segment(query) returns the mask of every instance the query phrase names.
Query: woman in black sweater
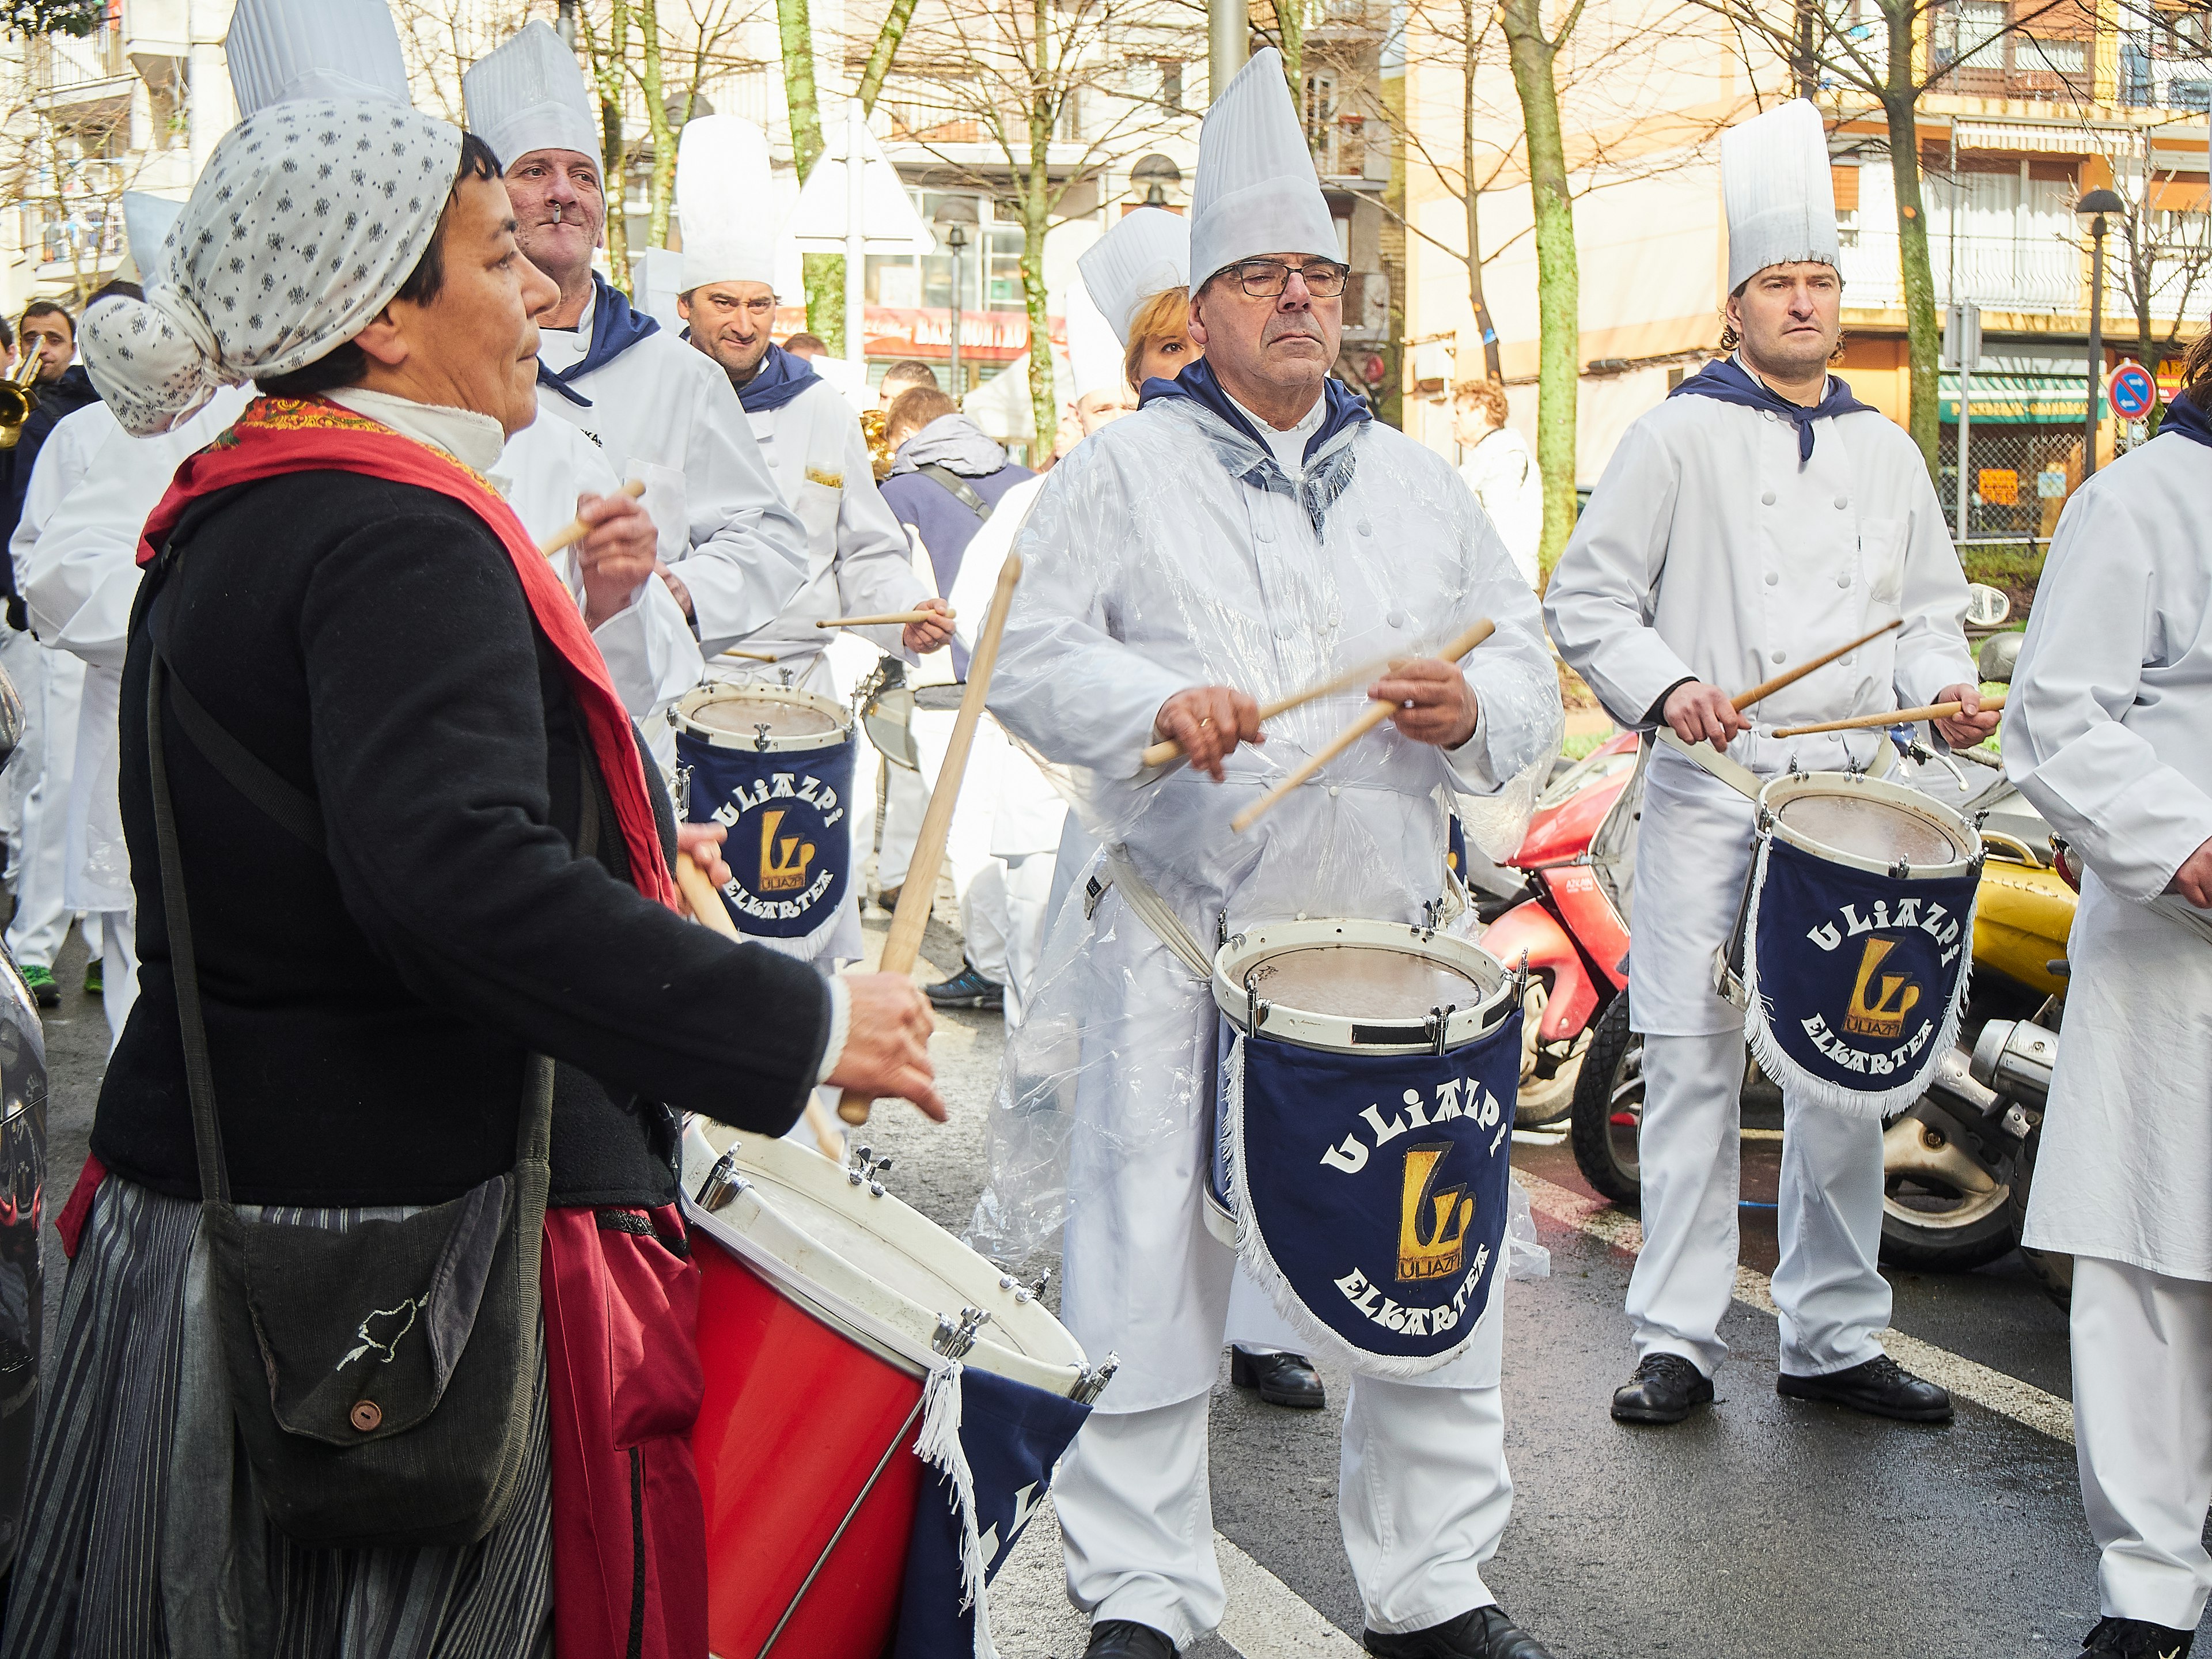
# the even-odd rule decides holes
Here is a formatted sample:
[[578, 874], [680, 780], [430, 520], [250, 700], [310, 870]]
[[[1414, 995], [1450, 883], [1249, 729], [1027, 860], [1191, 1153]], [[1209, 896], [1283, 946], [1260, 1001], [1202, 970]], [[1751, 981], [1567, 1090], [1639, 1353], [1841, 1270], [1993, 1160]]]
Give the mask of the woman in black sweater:
[[[123, 685], [121, 805], [138, 901], [142, 990], [103, 1085], [86, 1175], [61, 1222], [74, 1254], [3, 1651], [547, 1653], [556, 1611], [566, 1655], [704, 1653], [704, 1571], [686, 1435], [698, 1388], [690, 1267], [675, 1208], [680, 1111], [781, 1133], [818, 1081], [913, 1099], [933, 1116], [926, 1005], [903, 976], [857, 975], [831, 984], [763, 946], [729, 944], [669, 908], [677, 826], [569, 602], [478, 474], [534, 413], [535, 314], [555, 294], [517, 252], [496, 161], [479, 142], [394, 105], [277, 105], [219, 145], [141, 306], [117, 302], [87, 319], [88, 359], [125, 425], [153, 430], [230, 374], [255, 373], [265, 394], [216, 445], [185, 464], [154, 520]], [[245, 1216], [340, 1228], [453, 1199], [512, 1167], [531, 1054], [556, 1061], [544, 1265], [547, 1364], [519, 1498], [477, 1544], [405, 1549], [306, 1549], [274, 1528], [252, 1501], [210, 1318], [191, 1101], [149, 772], [147, 694], [157, 653], [168, 675], [162, 747], [230, 1195]], [[258, 763], [276, 781], [255, 800], [236, 781]]]

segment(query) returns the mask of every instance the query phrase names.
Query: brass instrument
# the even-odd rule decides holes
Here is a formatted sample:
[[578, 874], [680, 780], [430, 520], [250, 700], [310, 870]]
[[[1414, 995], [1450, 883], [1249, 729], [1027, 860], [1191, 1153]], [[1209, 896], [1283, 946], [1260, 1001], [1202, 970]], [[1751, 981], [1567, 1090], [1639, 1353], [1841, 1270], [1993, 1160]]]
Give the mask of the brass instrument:
[[893, 453], [886, 441], [887, 412], [878, 407], [866, 410], [860, 417], [871, 459], [872, 473], [877, 482], [880, 483], [890, 475], [893, 465]]
[[40, 395], [34, 383], [43, 361], [41, 352], [27, 343], [17, 367], [5, 376], [0, 376], [0, 451], [13, 450], [19, 441], [23, 425], [40, 402]]

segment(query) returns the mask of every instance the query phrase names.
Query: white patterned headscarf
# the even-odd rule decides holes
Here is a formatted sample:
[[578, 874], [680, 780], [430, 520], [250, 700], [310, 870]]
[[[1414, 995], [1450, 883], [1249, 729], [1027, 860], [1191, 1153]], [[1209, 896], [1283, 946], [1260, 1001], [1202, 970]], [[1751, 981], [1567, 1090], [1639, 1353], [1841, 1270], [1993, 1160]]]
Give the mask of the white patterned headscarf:
[[384, 100], [329, 100], [277, 104], [255, 114], [223, 137], [146, 276], [144, 301], [114, 298], [91, 307], [83, 321], [82, 353], [94, 383], [120, 423], [138, 436], [162, 431], [195, 411], [221, 386], [289, 374], [317, 361], [363, 329], [397, 294], [430, 246], [458, 171], [463, 135], [452, 125]]

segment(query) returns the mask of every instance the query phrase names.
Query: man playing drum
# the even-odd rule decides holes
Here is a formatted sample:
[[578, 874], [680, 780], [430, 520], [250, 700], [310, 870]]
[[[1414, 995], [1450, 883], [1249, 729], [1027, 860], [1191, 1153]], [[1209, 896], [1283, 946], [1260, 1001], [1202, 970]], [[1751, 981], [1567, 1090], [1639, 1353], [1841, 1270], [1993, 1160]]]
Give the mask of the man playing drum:
[[[1962, 630], [1966, 584], [1923, 459], [1906, 435], [1826, 371], [1838, 346], [1841, 283], [1827, 152], [1818, 114], [1799, 100], [1731, 131], [1722, 151], [1730, 250], [1726, 344], [1734, 348], [1628, 428], [1550, 583], [1545, 614], [1557, 647], [1624, 725], [1668, 727], [1686, 745], [1709, 742], [1761, 781], [1785, 769], [1863, 770], [1888, 739], [1871, 732], [1778, 740], [1756, 734], [1732, 694], [1895, 618], [1903, 624], [1776, 694], [1759, 708], [1779, 726], [1959, 698], [1966, 712], [1939, 727], [1952, 744], [1978, 744], [1997, 722], [1980, 708]], [[1711, 1374], [1727, 1352], [1717, 1329], [1732, 1298], [1738, 1255], [1738, 1099], [1746, 1059], [1742, 1015], [1714, 991], [1714, 962], [1744, 896], [1754, 810], [1744, 794], [1663, 745], [1651, 754], [1636, 866], [1630, 994], [1633, 1030], [1642, 1034], [1644, 1097], [1640, 1142], [1644, 1243], [1627, 1295], [1639, 1364], [1611, 1408], [1621, 1421], [1671, 1424], [1714, 1397]], [[1912, 1420], [1948, 1419], [1948, 1395], [1887, 1359], [1876, 1341], [1892, 1301], [1876, 1265], [1883, 1192], [1880, 1121], [1814, 1107], [1787, 1095], [1778, 1209], [1781, 1394]]]
[[[1380, 423], [1328, 373], [1337, 355], [1345, 266], [1275, 52], [1267, 50], [1231, 82], [1205, 119], [1193, 206], [1191, 331], [1206, 354], [1131, 416], [1091, 435], [1050, 473], [1015, 550], [1026, 563], [989, 703], [1012, 734], [1079, 773], [1087, 812], [1122, 861], [1059, 917], [1008, 1076], [1058, 1075], [1073, 1122], [1066, 1148], [1065, 1320], [1087, 1352], [1121, 1362], [1055, 1486], [1073, 1601], [1093, 1616], [1089, 1659], [1165, 1659], [1218, 1625], [1225, 1605], [1210, 1522], [1206, 1428], [1237, 1255], [1206, 1231], [1202, 1124], [1213, 1111], [1216, 1014], [1207, 982], [1188, 967], [1192, 938], [1309, 915], [1419, 923], [1442, 882], [1446, 796], [1484, 793], [1554, 750], [1561, 714], [1532, 595], [1444, 461]], [[1376, 1654], [1540, 1659], [1546, 1650], [1500, 1610], [1481, 1577], [1510, 1510], [1498, 1384], [1502, 1314], [1491, 1296], [1455, 1357], [1414, 1378], [1358, 1374], [1346, 1406], [1340, 1518]], [[1002, 1114], [977, 1237], [1016, 1254], [1021, 1222], [1041, 1231], [1058, 1178], [1021, 1159], [1019, 1112]], [[1241, 834], [1229, 822], [1338, 731], [1364, 693], [1397, 706], [1393, 715]], [[1260, 730], [1257, 703], [1370, 663], [1376, 676]], [[1486, 617], [1498, 632], [1463, 667], [1429, 656], [1441, 641]], [[1146, 769], [1140, 751], [1166, 737], [1181, 742], [1188, 766]]]
[[2204, 1201], [2212, 1144], [2205, 1084], [2212, 1062], [2212, 555], [2202, 531], [2212, 486], [2212, 335], [2190, 348], [2183, 380], [2154, 441], [2130, 452], [2077, 492], [2061, 519], [2013, 683], [2007, 773], [2087, 866], [2068, 950], [2071, 988], [2023, 1242], [2074, 1257], [2071, 1317], [2075, 1443], [2087, 1519], [2100, 1551], [2100, 1621], [2084, 1644], [2094, 1654], [2175, 1659], [2189, 1651], [2212, 1584], [2203, 1536], [2212, 1476], [2212, 1212]]

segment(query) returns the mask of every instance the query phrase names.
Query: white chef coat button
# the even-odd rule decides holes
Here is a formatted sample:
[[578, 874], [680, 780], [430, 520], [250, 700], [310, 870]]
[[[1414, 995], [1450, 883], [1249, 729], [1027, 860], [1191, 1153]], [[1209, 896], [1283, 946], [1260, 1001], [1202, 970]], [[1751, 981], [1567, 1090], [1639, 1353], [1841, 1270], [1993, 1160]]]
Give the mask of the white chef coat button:
[[1848, 589], [1851, 585], [1851, 575], [1848, 573], [1839, 574], [1837, 579], [1837, 586], [1842, 589]]
[[1357, 526], [1357, 532], [1362, 536], [1369, 536], [1372, 534], [1372, 526], [1368, 521], [1360, 521]]
[[1784, 661], [1786, 654], [1779, 650], [1771, 653], [1771, 659], [1773, 664], [1779, 665]]
[[1407, 619], [1407, 615], [1402, 610], [1394, 609], [1388, 612], [1385, 619], [1387, 625], [1393, 629], [1401, 629], [1406, 626]]
[[1840, 510], [1848, 508], [1848, 496], [1839, 495], [1834, 500], [1834, 506]]
[[1775, 492], [1769, 490], [1763, 493], [1761, 499], [1762, 505], [1773, 506], [1777, 499]]
[[1334, 799], [1338, 798], [1340, 793], [1340, 786], [1332, 785], [1328, 787], [1328, 793], [1330, 799]]
[[1778, 585], [1778, 574], [1770, 571], [1765, 574], [1765, 585], [1771, 586]]

